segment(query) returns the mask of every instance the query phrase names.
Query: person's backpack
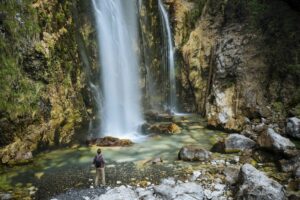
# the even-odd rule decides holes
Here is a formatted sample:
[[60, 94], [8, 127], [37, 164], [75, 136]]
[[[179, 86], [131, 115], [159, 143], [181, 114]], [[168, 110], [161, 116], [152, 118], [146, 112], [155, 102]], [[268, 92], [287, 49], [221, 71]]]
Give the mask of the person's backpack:
[[96, 168], [103, 167], [104, 167], [105, 162], [104, 161], [102, 155], [97, 155], [95, 158], [95, 164]]

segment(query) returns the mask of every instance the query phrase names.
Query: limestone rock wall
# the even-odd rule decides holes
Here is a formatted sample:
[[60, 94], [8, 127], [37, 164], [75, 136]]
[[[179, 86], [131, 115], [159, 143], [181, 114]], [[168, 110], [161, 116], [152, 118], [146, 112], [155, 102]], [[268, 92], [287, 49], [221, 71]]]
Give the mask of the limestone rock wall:
[[[79, 33], [84, 39], [84, 32], [77, 33], [74, 13], [80, 14], [78, 2], [64, 1], [33, 0], [15, 1], [7, 0], [1, 2], [0, 9], [0, 109], [0, 163], [9, 164], [21, 163], [30, 160], [35, 152], [52, 146], [65, 145], [70, 143], [76, 134], [76, 130], [88, 117], [89, 104], [86, 96], [82, 95], [87, 81], [77, 44]], [[82, 29], [88, 32], [88, 27]]]
[[267, 2], [231, 0], [227, 1], [207, 0], [200, 1], [186, 0], [165, 0], [172, 16], [172, 24], [174, 28], [177, 52], [179, 60], [177, 65], [180, 69], [180, 74], [178, 78], [180, 82], [183, 101], [188, 100], [189, 104], [194, 104], [194, 109], [206, 116], [209, 125], [231, 131], [241, 131], [251, 124], [261, 122], [262, 117], [269, 123], [277, 123], [281, 129], [284, 129], [285, 120], [287, 116], [299, 116], [299, 106], [300, 98], [295, 94], [299, 92], [299, 38], [296, 33], [300, 28], [297, 22], [300, 18], [299, 11], [284, 1]]

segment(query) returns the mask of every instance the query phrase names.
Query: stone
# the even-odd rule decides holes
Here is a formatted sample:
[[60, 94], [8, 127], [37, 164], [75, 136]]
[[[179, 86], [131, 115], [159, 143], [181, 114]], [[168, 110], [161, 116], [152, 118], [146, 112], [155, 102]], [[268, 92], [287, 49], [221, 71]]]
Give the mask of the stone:
[[137, 188], [136, 191], [138, 195], [138, 199], [149, 200], [156, 200], [155, 195], [154, 197], [154, 192], [149, 190], [147, 190], [143, 188]]
[[280, 200], [286, 200], [287, 198], [283, 186], [277, 182], [267, 177], [266, 175], [249, 164], [244, 164], [241, 168], [239, 176], [239, 189], [236, 196], [238, 200], [245, 200], [247, 199], [252, 200], [256, 199], [273, 200], [273, 199]]
[[8, 200], [13, 199], [12, 195], [8, 193], [1, 194], [0, 192], [0, 196], [1, 200]]
[[176, 124], [171, 122], [167, 123], [166, 122], [162, 123], [156, 123], [150, 126], [147, 130], [147, 132], [151, 133], [160, 134], [169, 134], [171, 135], [176, 134], [180, 134], [181, 132], [181, 128]]
[[293, 118], [288, 118], [287, 122], [286, 131], [289, 136], [300, 139], [300, 119], [295, 117], [291, 117]]
[[230, 134], [224, 141], [220, 141], [213, 146], [212, 150], [217, 152], [224, 153], [234, 153], [246, 150], [252, 149], [255, 147], [256, 143], [252, 140], [242, 135], [238, 134]]
[[155, 194], [165, 200], [171, 200], [175, 199], [182, 200], [195, 200], [195, 199], [199, 200], [203, 200], [205, 196], [204, 193], [203, 188], [199, 185], [193, 182], [190, 182], [186, 183], [182, 183], [174, 186], [163, 184], [158, 185], [153, 187]]
[[114, 200], [122, 200], [126, 199], [131, 200], [138, 199], [138, 195], [136, 194], [134, 190], [131, 189], [124, 186], [120, 186], [110, 190], [106, 193], [98, 197], [97, 200], [105, 200], [109, 199]]
[[228, 184], [232, 185], [236, 184], [238, 180], [239, 174], [240, 169], [235, 167], [226, 167], [223, 172], [223, 173], [225, 176], [225, 180]]
[[299, 166], [294, 170], [294, 174], [295, 178], [300, 179], [300, 166]]
[[279, 161], [280, 167], [283, 172], [291, 172], [295, 171], [299, 166], [300, 168], [300, 155], [298, 155], [298, 156], [291, 159], [286, 160], [286, 159], [281, 160]]
[[258, 138], [258, 145], [259, 143], [260, 147], [265, 148], [272, 150], [276, 152], [280, 152], [282, 153], [288, 149], [293, 149], [295, 148], [295, 144], [292, 143], [289, 139], [282, 136], [275, 132], [274, 129], [270, 128], [268, 128], [267, 131], [263, 132]]
[[199, 171], [194, 171], [190, 179], [191, 181], [195, 181], [198, 177], [200, 177], [202, 173]]
[[86, 141], [86, 142], [88, 145], [105, 146], [130, 146], [134, 144], [131, 140], [125, 139], [121, 139], [113, 137], [107, 136], [108, 137], [98, 138], [94, 138]]
[[195, 146], [189, 145], [191, 146], [185, 146], [180, 149], [178, 156], [179, 160], [188, 161], [205, 161], [209, 160], [211, 156], [211, 152], [210, 152], [206, 150], [201, 148], [202, 147]]
[[158, 157], [151, 159], [144, 162], [144, 165], [149, 164], [154, 164], [152, 165], [156, 164], [159, 164], [163, 163], [163, 159], [161, 157]]
[[251, 149], [255, 147], [256, 143], [252, 140], [242, 135], [238, 134], [231, 134], [226, 138], [225, 143], [225, 152], [231, 152], [242, 151], [247, 149]]

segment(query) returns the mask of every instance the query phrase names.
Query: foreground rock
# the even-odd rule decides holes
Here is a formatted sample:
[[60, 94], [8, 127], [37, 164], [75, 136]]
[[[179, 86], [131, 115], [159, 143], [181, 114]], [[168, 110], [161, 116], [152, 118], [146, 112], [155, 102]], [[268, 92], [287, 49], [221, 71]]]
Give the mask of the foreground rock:
[[259, 143], [260, 147], [265, 148], [272, 150], [276, 152], [280, 152], [282, 153], [289, 150], [290, 149], [294, 149], [295, 147], [295, 146], [289, 139], [282, 136], [275, 132], [272, 128], [268, 128], [267, 131], [260, 135], [258, 139], [258, 145]]
[[211, 156], [211, 152], [208, 151], [197, 146], [192, 146], [193, 145], [189, 146], [185, 146], [181, 148], [179, 152], [178, 157], [179, 160], [188, 161], [205, 161], [209, 160]]
[[276, 199], [277, 200], [285, 200], [287, 199], [283, 186], [281, 185], [277, 182], [269, 178], [263, 173], [258, 170], [251, 165], [250, 164], [246, 164], [242, 166], [239, 176], [240, 181], [239, 179], [240, 184], [238, 193], [237, 194], [237, 199], [240, 200], [248, 200], [257, 199], [272, 200]]
[[300, 139], [300, 119], [296, 118], [297, 117], [292, 117], [287, 120], [287, 125], [286, 130], [287, 134], [291, 136], [292, 137]]
[[234, 153], [246, 150], [252, 149], [255, 147], [256, 143], [252, 140], [242, 135], [238, 134], [230, 134], [224, 141], [220, 141], [213, 146], [212, 151], [223, 153]]
[[205, 198], [204, 192], [202, 187], [199, 185], [193, 182], [185, 183], [175, 184], [175, 181], [171, 180], [167, 181], [163, 181], [160, 185], [154, 187], [154, 192], [163, 199], [166, 200], [185, 200], [194, 199], [201, 200]]
[[120, 139], [112, 137], [105, 137], [103, 138], [95, 138], [87, 141], [88, 146], [89, 145], [104, 146], [129, 146], [133, 145], [133, 142], [127, 139]]
[[129, 200], [138, 199], [138, 195], [136, 194], [134, 190], [131, 189], [124, 186], [120, 186], [120, 187], [115, 188], [111, 190], [107, 191], [107, 193], [102, 195], [97, 199], [100, 200], [109, 200], [107, 199], [114, 200], [123, 200], [127, 199]]

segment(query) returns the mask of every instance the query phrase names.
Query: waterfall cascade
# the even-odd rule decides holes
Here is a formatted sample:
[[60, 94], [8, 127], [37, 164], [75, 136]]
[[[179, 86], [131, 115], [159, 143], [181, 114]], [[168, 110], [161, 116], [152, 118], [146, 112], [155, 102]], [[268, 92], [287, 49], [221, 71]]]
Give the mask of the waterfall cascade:
[[162, 18], [164, 33], [164, 37], [167, 44], [166, 58], [166, 64], [168, 68], [169, 82], [169, 90], [168, 109], [172, 112], [177, 112], [176, 88], [175, 65], [173, 38], [170, 24], [168, 14], [161, 0], [158, 0], [158, 2], [160, 14]]
[[137, 7], [136, 0], [92, 0], [96, 20], [97, 36], [99, 44], [99, 55], [101, 70], [102, 89], [104, 97], [101, 114], [101, 131], [102, 135], [111, 135], [109, 136], [132, 138], [138, 131], [138, 127], [142, 124], [143, 120], [140, 108], [139, 70], [138, 44], [137, 19]]

